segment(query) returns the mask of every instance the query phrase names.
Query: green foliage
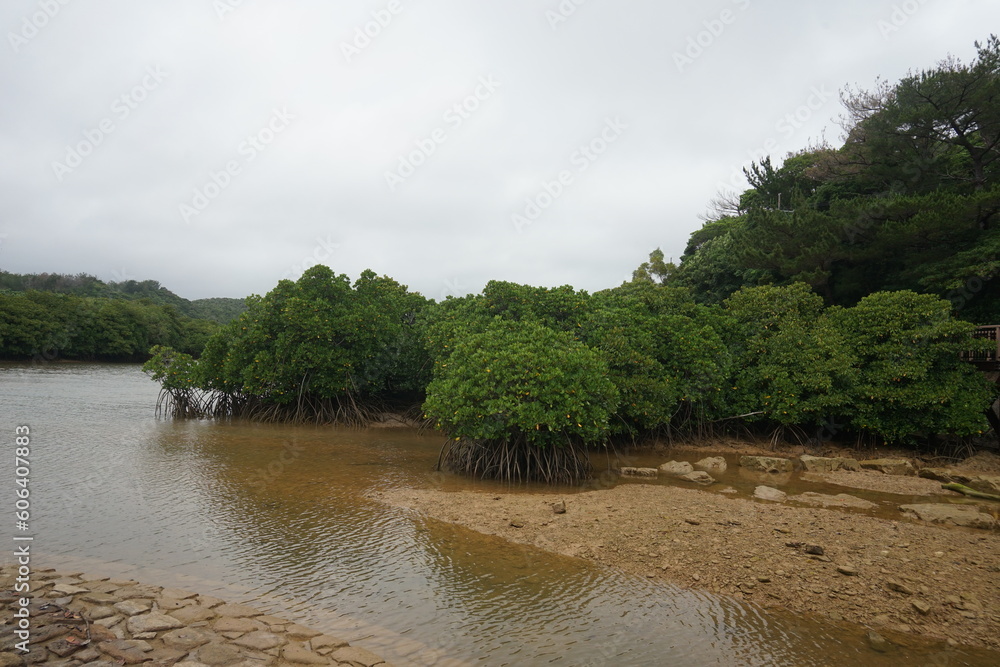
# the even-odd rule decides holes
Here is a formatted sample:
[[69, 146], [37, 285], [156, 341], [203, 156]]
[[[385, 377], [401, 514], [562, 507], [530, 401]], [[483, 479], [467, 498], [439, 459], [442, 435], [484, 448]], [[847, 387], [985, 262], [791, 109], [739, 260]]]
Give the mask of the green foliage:
[[106, 283], [88, 274], [67, 275], [61, 274], [15, 274], [0, 270], [0, 291], [16, 292], [39, 291], [77, 296], [142, 302], [154, 305], [171, 306], [180, 314], [193, 319], [205, 319], [221, 324], [229, 322], [245, 310], [244, 299], [214, 298], [191, 301], [180, 297], [153, 280], [138, 281], [132, 280]]
[[343, 399], [368, 401], [388, 398], [395, 394], [417, 394], [429, 379], [429, 367], [415, 323], [426, 302], [422, 296], [410, 292], [391, 278], [378, 276], [366, 270], [352, 286], [347, 275], [335, 275], [328, 267], [320, 265], [308, 269], [297, 282], [283, 280], [265, 296], [247, 298], [248, 311], [218, 331], [207, 343], [197, 371], [201, 388], [231, 396], [250, 397], [262, 405], [302, 405], [304, 400], [339, 401]]
[[633, 434], [683, 426], [692, 420], [714, 414], [726, 373], [729, 355], [715, 327], [717, 318], [706, 308], [695, 304], [686, 289], [653, 286], [652, 282], [640, 281], [595, 295], [591, 316], [584, 326], [583, 340], [603, 355], [609, 365], [610, 376], [621, 394], [621, 406], [612, 424], [614, 432]]
[[0, 293], [0, 358], [50, 360], [58, 358], [93, 360], [137, 361], [147, 358], [150, 347], [157, 345], [170, 346], [189, 354], [199, 354], [206, 339], [216, 327], [215, 323], [192, 320], [178, 314], [172, 306], [152, 304], [146, 301], [130, 301], [102, 298], [81, 297], [70, 294], [32, 291]]
[[[844, 90], [846, 143], [838, 149], [823, 145], [788, 155], [779, 167], [767, 157], [745, 169], [750, 188], [738, 197], [726, 197], [719, 211], [729, 214], [710, 221], [692, 234], [679, 266], [670, 270], [670, 285], [689, 286], [698, 302], [719, 303], [740, 288], [767, 284], [786, 285], [803, 281], [821, 293], [827, 305], [852, 306], [866, 295], [880, 291], [910, 290], [930, 293], [953, 302], [963, 317], [985, 324], [1000, 322], [1000, 283], [997, 279], [1000, 217], [1000, 40], [994, 37], [977, 46], [977, 57], [969, 64], [950, 59], [929, 70], [909, 75], [895, 84], [880, 82], [871, 90]], [[648, 276], [656, 254], [636, 271], [637, 276]]]
[[730, 346], [736, 357], [730, 393], [731, 405], [736, 413], [754, 415], [748, 419], [762, 419], [784, 426], [818, 426], [831, 415], [840, 414], [850, 406], [857, 381], [856, 358], [843, 336], [825, 314], [822, 299], [801, 282], [785, 287], [765, 286], [740, 290], [724, 303], [735, 324], [727, 330]]
[[567, 334], [531, 321], [505, 321], [498, 318], [480, 332], [463, 337], [446, 359], [436, 362], [433, 381], [428, 385], [424, 411], [453, 438], [498, 441], [522, 440], [539, 447], [560, 446], [570, 441], [599, 443], [608, 435], [608, 422], [617, 405], [618, 393], [608, 376], [607, 365], [599, 355]]
[[854, 308], [833, 310], [831, 317], [857, 356], [858, 379], [847, 414], [856, 429], [874, 433], [891, 442], [912, 442], [918, 437], [937, 434], [970, 435], [981, 433], [989, 429], [983, 411], [992, 403], [994, 391], [984, 377], [972, 365], [960, 360], [960, 352], [977, 347], [972, 337], [973, 325], [951, 318], [949, 303], [933, 296], [903, 291], [875, 293], [866, 297]]

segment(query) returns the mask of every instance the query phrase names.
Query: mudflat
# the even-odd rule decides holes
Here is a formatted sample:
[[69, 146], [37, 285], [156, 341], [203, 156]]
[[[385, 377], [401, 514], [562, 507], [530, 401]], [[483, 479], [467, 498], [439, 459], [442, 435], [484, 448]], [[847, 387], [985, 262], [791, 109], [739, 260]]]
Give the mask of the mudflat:
[[[744, 492], [725, 492], [634, 482], [578, 493], [446, 491], [437, 489], [399, 489], [377, 494], [378, 500], [447, 522], [523, 544], [616, 567], [633, 574], [734, 597], [766, 608], [775, 607], [865, 625], [880, 632], [914, 634], [974, 646], [1000, 649], [1000, 531], [927, 522], [901, 510], [897, 518], [855, 511], [850, 502], [839, 507], [835, 496], [821, 494], [816, 507], [757, 499]], [[895, 478], [875, 470], [841, 475], [847, 495], [855, 485], [865, 488], [903, 487], [900, 505], [956, 503], [995, 521], [1000, 502], [973, 503], [940, 495], [940, 483], [911, 476]], [[982, 456], [968, 465], [968, 470], [982, 470]]]

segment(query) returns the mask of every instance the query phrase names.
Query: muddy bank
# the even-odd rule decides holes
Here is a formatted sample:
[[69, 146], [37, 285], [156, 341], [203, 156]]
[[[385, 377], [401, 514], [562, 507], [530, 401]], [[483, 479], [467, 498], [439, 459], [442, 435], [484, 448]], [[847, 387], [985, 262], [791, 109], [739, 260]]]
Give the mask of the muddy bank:
[[[393, 505], [410, 508], [428, 516], [521, 543], [609, 565], [637, 575], [731, 596], [765, 607], [777, 607], [868, 626], [886, 634], [915, 634], [964, 644], [1000, 650], [1000, 534], [995, 530], [979, 530], [930, 524], [903, 517], [885, 518], [837, 508], [801, 507], [752, 499], [748, 496], [638, 482], [581, 493], [510, 493], [405, 489], [378, 494], [378, 498]], [[905, 483], [907, 494], [940, 489], [910, 476]], [[864, 471], [865, 483], [885, 483], [889, 476]], [[927, 496], [926, 503], [941, 503], [941, 496]]]

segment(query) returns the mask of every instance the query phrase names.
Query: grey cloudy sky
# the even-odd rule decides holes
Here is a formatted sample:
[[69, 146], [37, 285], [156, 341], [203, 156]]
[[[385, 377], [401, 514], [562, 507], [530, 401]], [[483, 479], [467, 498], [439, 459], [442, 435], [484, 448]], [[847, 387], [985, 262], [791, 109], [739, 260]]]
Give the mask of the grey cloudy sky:
[[779, 158], [823, 137], [840, 144], [838, 91], [847, 83], [870, 87], [879, 75], [894, 82], [911, 69], [928, 68], [949, 54], [971, 60], [975, 42], [1000, 25], [1000, 4], [993, 0], [843, 0], [839, 2], [739, 0], [676, 2], [657, 0], [369, 0], [350, 2], [235, 0], [7, 0], [0, 10], [0, 269], [16, 272], [92, 273], [105, 280], [154, 279], [186, 298], [260, 294], [318, 261], [354, 278], [367, 267], [434, 298], [479, 291], [489, 279], [596, 290], [619, 285], [656, 246], [676, 258], [720, 187], [742, 188], [741, 167], [765, 152]]

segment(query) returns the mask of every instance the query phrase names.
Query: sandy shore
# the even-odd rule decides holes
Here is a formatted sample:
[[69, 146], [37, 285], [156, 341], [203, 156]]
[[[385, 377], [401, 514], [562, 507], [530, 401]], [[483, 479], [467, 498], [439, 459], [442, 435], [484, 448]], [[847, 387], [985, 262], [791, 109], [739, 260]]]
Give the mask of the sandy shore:
[[[409, 508], [433, 518], [520, 543], [620, 568], [633, 574], [727, 595], [767, 608], [776, 607], [861, 624], [888, 633], [912, 633], [968, 645], [1000, 649], [1000, 532], [929, 524], [904, 518], [884, 518], [837, 508], [802, 507], [753, 499], [748, 496], [653, 484], [627, 483], [610, 488], [570, 494], [516, 493], [406, 489], [377, 494], [377, 498], [392, 505]], [[940, 484], [912, 477], [897, 478], [907, 494], [928, 493], [925, 503], [941, 502]], [[865, 471], [855, 482], [885, 485], [890, 476]], [[565, 502], [565, 513], [556, 513], [552, 506]], [[913, 502], [911, 494], [899, 502]]]

